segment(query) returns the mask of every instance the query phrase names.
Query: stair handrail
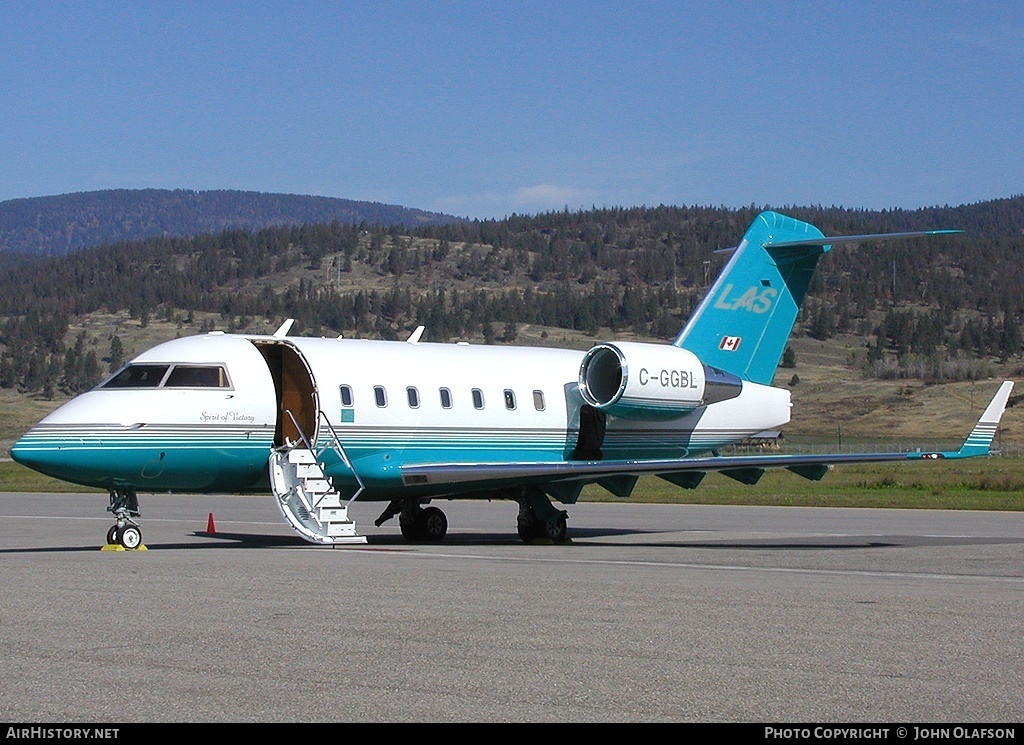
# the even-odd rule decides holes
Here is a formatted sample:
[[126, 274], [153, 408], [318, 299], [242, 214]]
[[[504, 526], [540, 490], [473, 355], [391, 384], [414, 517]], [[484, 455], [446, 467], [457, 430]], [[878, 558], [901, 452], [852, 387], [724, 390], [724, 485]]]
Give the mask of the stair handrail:
[[284, 412], [288, 415], [292, 422], [302, 441], [308, 450], [313, 451], [313, 448], [303, 430], [297, 421], [291, 410], [286, 408]]
[[349, 504], [356, 500], [359, 495], [366, 489], [361, 478], [356, 470], [353, 466], [338, 436], [336, 431], [324, 411], [321, 409], [318, 414], [323, 420], [331, 434], [334, 449], [342, 459], [347, 468], [351, 471], [359, 487], [353, 495], [348, 501]]

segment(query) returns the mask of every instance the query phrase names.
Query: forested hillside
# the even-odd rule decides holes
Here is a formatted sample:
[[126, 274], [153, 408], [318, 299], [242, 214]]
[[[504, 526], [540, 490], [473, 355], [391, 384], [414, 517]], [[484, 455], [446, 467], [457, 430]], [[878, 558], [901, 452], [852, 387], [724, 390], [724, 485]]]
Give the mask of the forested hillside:
[[[210, 329], [268, 331], [288, 317], [298, 318], [297, 333], [395, 338], [423, 323], [426, 341], [472, 339], [490, 343], [520, 343], [523, 327], [573, 329], [586, 336], [629, 333], [644, 338], [673, 338], [728, 256], [714, 250], [734, 246], [760, 208], [660, 207], [563, 212], [497, 221], [470, 221], [405, 229], [331, 222], [189, 237], [164, 237], [100, 246], [0, 274], [0, 386], [49, 396], [84, 391], [122, 361], [132, 336], [156, 320], [171, 324], [182, 335]], [[816, 224], [828, 235], [945, 228], [963, 229], [964, 235], [844, 246], [823, 258], [796, 333], [823, 340], [842, 333], [863, 335], [862, 369], [866, 375], [952, 380], [987, 376], [986, 363], [1020, 358], [1024, 309], [1024, 197], [959, 207], [879, 212], [824, 208], [783, 208], [779, 210]], [[89, 333], [81, 320], [97, 313], [118, 319], [111, 328]]]
[[98, 191], [4, 201], [0, 203], [0, 253], [30, 256], [59, 256], [88, 246], [153, 237], [184, 236], [218, 232], [228, 229], [259, 229], [272, 226], [338, 221], [345, 223], [412, 227], [454, 221], [453, 217], [419, 210], [370, 202], [311, 196], [235, 191], [204, 191], [143, 189]]

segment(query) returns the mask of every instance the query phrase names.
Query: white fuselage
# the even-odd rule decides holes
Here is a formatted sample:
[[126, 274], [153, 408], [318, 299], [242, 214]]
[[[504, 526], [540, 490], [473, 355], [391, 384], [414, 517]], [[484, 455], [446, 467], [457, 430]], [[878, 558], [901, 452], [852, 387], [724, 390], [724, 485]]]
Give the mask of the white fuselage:
[[[678, 458], [697, 455], [789, 422], [789, 393], [783, 390], [745, 382], [739, 395], [666, 420], [629, 419], [610, 415], [588, 419], [579, 381], [584, 352], [543, 348], [212, 334], [168, 341], [136, 357], [127, 368], [164, 376], [160, 381], [125, 372], [63, 406], [35, 426], [11, 450], [16, 459], [47, 473], [79, 484], [149, 491], [236, 491], [265, 488], [269, 451], [304, 438], [312, 445], [337, 442], [367, 488], [363, 499], [390, 499], [405, 489], [397, 469], [412, 464], [495, 463]], [[666, 373], [665, 386], [679, 378]]]

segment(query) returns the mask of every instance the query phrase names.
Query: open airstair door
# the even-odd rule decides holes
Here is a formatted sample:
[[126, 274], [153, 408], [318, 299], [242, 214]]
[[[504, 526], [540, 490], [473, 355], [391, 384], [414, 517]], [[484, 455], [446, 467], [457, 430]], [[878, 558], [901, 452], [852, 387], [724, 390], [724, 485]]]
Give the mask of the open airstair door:
[[274, 341], [260, 340], [254, 342], [266, 361], [274, 381], [278, 405], [278, 412], [274, 443], [275, 449], [300, 443], [305, 439], [311, 447], [317, 442], [319, 401], [315, 381], [307, 362], [294, 346], [285, 341]]
[[278, 410], [274, 444], [268, 464], [271, 487], [282, 516], [306, 541], [323, 544], [366, 543], [366, 538], [357, 534], [354, 522], [348, 517], [346, 504], [325, 471], [318, 444], [320, 419], [318, 393], [313, 375], [306, 360], [294, 346], [286, 341], [260, 340], [254, 342], [266, 361], [274, 380]]

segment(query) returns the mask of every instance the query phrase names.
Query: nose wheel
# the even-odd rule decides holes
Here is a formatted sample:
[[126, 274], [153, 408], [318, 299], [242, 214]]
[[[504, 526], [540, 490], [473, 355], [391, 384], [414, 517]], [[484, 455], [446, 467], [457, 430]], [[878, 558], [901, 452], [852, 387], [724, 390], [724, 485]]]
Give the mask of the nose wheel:
[[113, 513], [117, 521], [106, 533], [106, 544], [112, 546], [120, 546], [127, 550], [136, 550], [142, 545], [142, 532], [140, 526], [131, 518], [140, 516], [136, 492], [129, 490], [111, 490], [110, 495], [110, 503], [108, 511]]
[[120, 526], [115, 524], [107, 531], [106, 541], [107, 545], [119, 545], [124, 548], [130, 550], [138, 549], [142, 542], [142, 533], [141, 528], [137, 525], [133, 523]]

